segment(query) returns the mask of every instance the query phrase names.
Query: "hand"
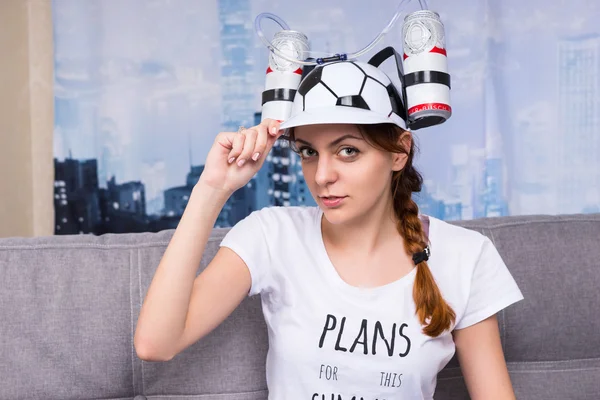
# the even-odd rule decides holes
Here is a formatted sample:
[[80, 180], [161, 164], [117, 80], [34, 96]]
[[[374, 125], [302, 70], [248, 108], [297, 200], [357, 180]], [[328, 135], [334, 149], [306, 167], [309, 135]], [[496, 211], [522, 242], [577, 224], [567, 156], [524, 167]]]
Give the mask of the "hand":
[[222, 132], [218, 134], [207, 157], [204, 170], [200, 178], [201, 183], [219, 190], [224, 190], [231, 193], [246, 185], [261, 168], [267, 155], [276, 141], [285, 132], [279, 130], [279, 122], [271, 119], [265, 119], [261, 124], [238, 132]]

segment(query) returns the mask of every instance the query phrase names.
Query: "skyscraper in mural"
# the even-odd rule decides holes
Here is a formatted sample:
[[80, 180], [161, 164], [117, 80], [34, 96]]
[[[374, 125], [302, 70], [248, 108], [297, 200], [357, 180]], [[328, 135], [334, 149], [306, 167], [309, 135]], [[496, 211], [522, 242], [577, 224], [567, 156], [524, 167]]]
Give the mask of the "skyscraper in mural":
[[561, 179], [558, 189], [559, 213], [600, 212], [600, 35], [595, 34], [562, 40], [558, 44], [558, 98], [560, 121], [560, 128], [558, 162], [558, 175]]
[[482, 195], [485, 187], [484, 176], [484, 166], [485, 150], [480, 148], [472, 148], [465, 144], [455, 145], [451, 147], [451, 169], [452, 179], [450, 183], [450, 193], [453, 199], [460, 204], [460, 214], [456, 215], [456, 219], [471, 219], [483, 216], [484, 212], [484, 207]]
[[488, 217], [508, 216], [507, 186], [506, 181], [506, 166], [504, 160], [504, 147], [503, 138], [498, 117], [498, 105], [495, 81], [487, 79], [484, 86], [485, 116], [485, 146], [484, 179], [483, 184], [485, 189], [483, 195], [483, 216]]
[[515, 215], [540, 214], [554, 214], [558, 212], [556, 197], [557, 179], [556, 169], [557, 165], [557, 149], [559, 145], [557, 135], [559, 131], [556, 122], [555, 102], [549, 99], [533, 104], [517, 111], [516, 117], [513, 153], [514, 164], [513, 168], [518, 172], [513, 175], [511, 198], [511, 214]]
[[[254, 111], [254, 94], [248, 89], [252, 87], [254, 62], [251, 53], [253, 46], [251, 7], [249, 0], [218, 0], [218, 9], [220, 26], [222, 107], [222, 130], [227, 131], [237, 131], [240, 126], [252, 126]], [[254, 191], [251, 184], [236, 192], [224, 207], [217, 220], [217, 226], [229, 226], [234, 224], [247, 213], [246, 206], [242, 211], [239, 207], [248, 202]]]
[[220, 28], [221, 58], [222, 117], [223, 130], [232, 131], [237, 131], [240, 126], [251, 126], [255, 110], [253, 101], [255, 97], [251, 90], [253, 79], [254, 59], [251, 53], [253, 46], [253, 39], [251, 7], [249, 0], [219, 0], [218, 5]]

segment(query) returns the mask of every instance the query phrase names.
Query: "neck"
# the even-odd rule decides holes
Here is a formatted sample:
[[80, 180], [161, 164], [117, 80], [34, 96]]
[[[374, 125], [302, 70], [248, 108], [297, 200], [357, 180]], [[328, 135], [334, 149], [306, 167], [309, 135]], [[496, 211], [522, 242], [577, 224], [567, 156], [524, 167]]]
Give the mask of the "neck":
[[323, 218], [321, 222], [321, 227], [324, 241], [335, 248], [346, 252], [359, 254], [363, 256], [368, 256], [375, 253], [380, 249], [391, 242], [396, 242], [402, 239], [397, 229], [397, 217], [394, 212], [391, 195], [376, 203], [369, 211], [353, 219], [342, 224], [333, 225]]

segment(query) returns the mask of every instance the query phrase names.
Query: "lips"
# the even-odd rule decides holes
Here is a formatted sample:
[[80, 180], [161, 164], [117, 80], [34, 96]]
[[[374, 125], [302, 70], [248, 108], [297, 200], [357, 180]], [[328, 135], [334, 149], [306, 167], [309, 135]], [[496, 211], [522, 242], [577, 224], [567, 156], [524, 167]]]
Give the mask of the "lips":
[[320, 196], [321, 201], [323, 205], [329, 208], [339, 206], [347, 196]]

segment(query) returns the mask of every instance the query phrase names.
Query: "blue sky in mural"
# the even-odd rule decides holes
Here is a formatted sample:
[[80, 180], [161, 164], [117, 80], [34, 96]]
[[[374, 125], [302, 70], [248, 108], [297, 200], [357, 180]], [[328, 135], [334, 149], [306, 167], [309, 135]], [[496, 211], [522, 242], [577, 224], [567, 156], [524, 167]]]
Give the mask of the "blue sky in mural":
[[[114, 175], [119, 182], [143, 180], [150, 212], [159, 212], [162, 193], [167, 188], [183, 184], [191, 165], [202, 165], [216, 133], [222, 129], [224, 82], [235, 82], [222, 74], [222, 55], [227, 49], [221, 33], [224, 18], [245, 18], [249, 63], [252, 73], [243, 90], [252, 96], [248, 106], [258, 113], [268, 53], [253, 32], [254, 17], [261, 12], [274, 12], [296, 29], [308, 35], [313, 51], [352, 52], [364, 46], [386, 25], [397, 6], [397, 1], [383, 0], [376, 2], [341, 0], [291, 2], [287, 1], [105, 0], [68, 1], [54, 0], [56, 83], [55, 157], [98, 160], [100, 187]], [[439, 12], [445, 25], [452, 89], [453, 116], [446, 124], [415, 132], [421, 152], [417, 162], [426, 180], [427, 192], [436, 199], [464, 204], [459, 217], [468, 218], [493, 214], [479, 211], [498, 189], [506, 208], [495, 215], [600, 211], [600, 27], [600, 2], [593, 0], [547, 1], [428, 1], [429, 8]], [[391, 45], [401, 49], [401, 19], [378, 47]], [[271, 36], [276, 30], [274, 24], [266, 22], [266, 30]], [[406, 10], [416, 10], [416, 0]], [[247, 126], [254, 116], [247, 115]]]

